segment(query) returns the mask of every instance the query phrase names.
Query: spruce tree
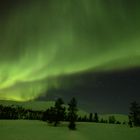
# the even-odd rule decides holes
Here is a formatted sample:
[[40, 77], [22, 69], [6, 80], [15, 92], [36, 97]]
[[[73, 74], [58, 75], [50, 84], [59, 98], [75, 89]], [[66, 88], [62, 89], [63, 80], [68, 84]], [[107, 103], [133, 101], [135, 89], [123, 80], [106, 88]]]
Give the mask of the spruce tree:
[[135, 101], [131, 103], [130, 110], [129, 118], [129, 122], [132, 122], [132, 125], [136, 126], [140, 126], [140, 108], [139, 104]]
[[54, 119], [54, 126], [56, 126], [60, 123], [59, 122], [64, 120], [65, 112], [65, 107], [62, 106], [64, 103], [62, 99], [60, 98], [58, 98], [55, 103], [55, 107], [54, 108], [55, 112], [54, 116], [55, 114]]
[[89, 122], [92, 122], [93, 120], [93, 113], [90, 113], [89, 116]]
[[94, 116], [94, 122], [99, 122], [99, 118], [97, 113], [95, 113]]
[[68, 114], [69, 126], [68, 124], [69, 129], [74, 130], [76, 129], [76, 123], [75, 123], [77, 119], [77, 102], [75, 98], [72, 98], [69, 104], [67, 105], [69, 105], [68, 110]]

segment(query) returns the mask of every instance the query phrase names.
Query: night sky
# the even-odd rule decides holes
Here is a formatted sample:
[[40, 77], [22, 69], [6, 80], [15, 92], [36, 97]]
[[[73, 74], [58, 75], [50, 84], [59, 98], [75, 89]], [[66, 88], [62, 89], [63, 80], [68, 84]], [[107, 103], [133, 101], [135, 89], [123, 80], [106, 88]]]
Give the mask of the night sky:
[[63, 97], [66, 101], [73, 96], [79, 99], [79, 104], [85, 109], [90, 111], [94, 109], [101, 112], [120, 112], [125, 113], [130, 102], [134, 100], [140, 101], [140, 17], [140, 0], [56, 0], [0, 0], [0, 100], [7, 100], [26, 101], [34, 99], [40, 99], [45, 100], [54, 99], [58, 97]]

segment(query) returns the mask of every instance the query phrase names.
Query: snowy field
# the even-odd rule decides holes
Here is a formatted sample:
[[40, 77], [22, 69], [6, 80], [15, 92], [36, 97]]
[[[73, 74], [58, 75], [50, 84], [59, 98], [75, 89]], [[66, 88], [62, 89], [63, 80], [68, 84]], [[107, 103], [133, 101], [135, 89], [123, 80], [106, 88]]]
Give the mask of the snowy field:
[[0, 120], [0, 140], [140, 140], [140, 128], [129, 128], [128, 126], [124, 125], [103, 124], [91, 123], [77, 123], [77, 130], [75, 131], [70, 131], [67, 127], [67, 123], [60, 124], [62, 125], [58, 127], [49, 126], [47, 123], [39, 121], [16, 120]]

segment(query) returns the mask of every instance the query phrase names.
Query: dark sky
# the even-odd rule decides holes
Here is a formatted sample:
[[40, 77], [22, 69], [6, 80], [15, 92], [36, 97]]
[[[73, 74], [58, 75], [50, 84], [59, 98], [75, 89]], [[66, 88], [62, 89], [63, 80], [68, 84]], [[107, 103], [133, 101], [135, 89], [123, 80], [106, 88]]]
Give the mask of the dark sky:
[[60, 96], [67, 100], [71, 97], [74, 96], [78, 98], [80, 106], [90, 111], [95, 110], [102, 112], [127, 112], [129, 102], [135, 100], [140, 101], [139, 88], [140, 78], [139, 74], [140, 60], [140, 0], [65, 0], [16, 0], [1, 0], [0, 3], [0, 100], [7, 100], [26, 101], [35, 99], [39, 97], [46, 99], [41, 93], [47, 93], [47, 99], [53, 99]]
[[76, 97], [79, 103], [79, 106], [86, 110], [87, 111], [93, 112], [108, 113], [123, 113], [127, 114], [129, 111], [129, 106], [132, 101], [136, 101], [139, 102], [140, 100], [140, 68], [133, 68], [133, 69], [117, 71], [104, 72], [94, 72], [84, 73], [76, 75], [66, 76], [62, 78], [62, 76], [58, 82], [62, 85], [58, 87], [60, 88], [53, 88], [49, 90], [46, 96], [45, 95], [39, 98], [42, 100], [54, 100], [60, 97], [64, 98], [64, 99], [67, 103], [71, 97]]

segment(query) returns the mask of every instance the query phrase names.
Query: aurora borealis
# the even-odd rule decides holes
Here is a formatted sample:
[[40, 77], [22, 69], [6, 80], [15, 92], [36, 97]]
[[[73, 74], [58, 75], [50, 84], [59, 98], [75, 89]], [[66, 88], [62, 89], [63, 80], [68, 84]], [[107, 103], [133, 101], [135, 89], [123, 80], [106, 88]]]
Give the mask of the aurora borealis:
[[6, 99], [22, 101], [30, 100], [36, 98], [42, 93], [46, 91], [51, 87], [59, 88], [63, 83], [60, 77], [79, 73], [94, 72], [100, 71], [102, 72], [127, 69], [140, 66], [140, 0], [62, 0], [32, 0], [28, 1], [24, 0], [2, 0], [0, 3], [0, 99]]

